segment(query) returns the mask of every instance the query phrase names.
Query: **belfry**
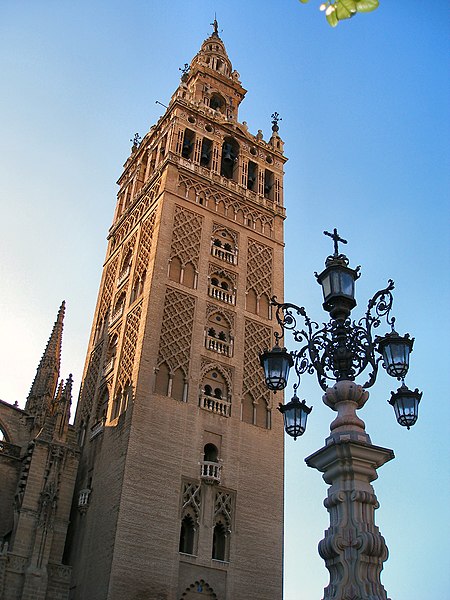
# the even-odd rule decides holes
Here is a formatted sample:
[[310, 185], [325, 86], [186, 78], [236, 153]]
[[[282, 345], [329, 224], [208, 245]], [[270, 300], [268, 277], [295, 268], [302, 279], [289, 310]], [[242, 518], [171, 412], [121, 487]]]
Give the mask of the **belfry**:
[[[258, 356], [263, 349], [272, 345], [271, 296], [283, 297], [283, 166], [286, 160], [278, 130], [278, 114], [272, 115], [272, 133], [266, 142], [261, 131], [254, 136], [238, 118], [239, 107], [246, 93], [231, 63], [214, 20], [213, 31], [189, 65], [182, 70], [181, 81], [162, 117], [142, 139], [137, 136], [118, 182], [119, 191], [107, 249], [74, 425], [70, 427], [77, 436], [80, 458], [62, 564], [71, 566], [70, 600], [208, 600], [282, 600], [283, 494], [283, 424], [273, 395], [265, 386]], [[51, 600], [62, 597], [48, 593], [41, 598]]]

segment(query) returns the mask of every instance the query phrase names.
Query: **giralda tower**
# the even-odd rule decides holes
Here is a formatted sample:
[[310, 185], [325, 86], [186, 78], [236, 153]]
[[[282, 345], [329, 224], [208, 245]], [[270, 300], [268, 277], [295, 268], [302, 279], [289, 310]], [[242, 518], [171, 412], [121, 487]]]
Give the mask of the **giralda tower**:
[[246, 92], [230, 62], [214, 22], [214, 30], [185, 71], [165, 113], [141, 140], [137, 137], [118, 183], [120, 187], [101, 282], [76, 417], [82, 451], [65, 557], [73, 567], [71, 597], [75, 600], [282, 600], [283, 491], [283, 427], [274, 396], [266, 390], [258, 358], [259, 351], [272, 345], [271, 295], [283, 296], [283, 145], [274, 115], [271, 138], [265, 142], [261, 131], [253, 136], [238, 118], [238, 108]]

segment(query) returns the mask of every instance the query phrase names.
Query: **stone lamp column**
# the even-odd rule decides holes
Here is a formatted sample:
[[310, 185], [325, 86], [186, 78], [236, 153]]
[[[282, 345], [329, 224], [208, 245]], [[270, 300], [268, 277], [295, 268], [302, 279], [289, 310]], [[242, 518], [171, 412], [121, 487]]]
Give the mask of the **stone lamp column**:
[[327, 390], [323, 398], [324, 403], [338, 413], [330, 428], [331, 432], [324, 447], [305, 459], [307, 465], [323, 472], [323, 478], [330, 486], [324, 504], [330, 514], [330, 525], [319, 545], [319, 553], [324, 560], [330, 575], [330, 581], [324, 592], [324, 600], [388, 600], [386, 592], [380, 580], [380, 575], [388, 555], [387, 546], [374, 521], [374, 511], [379, 505], [371, 484], [377, 477], [377, 469], [395, 456], [392, 450], [372, 445], [363, 421], [355, 413], [364, 405], [369, 395], [365, 389], [351, 381], [341, 381]]

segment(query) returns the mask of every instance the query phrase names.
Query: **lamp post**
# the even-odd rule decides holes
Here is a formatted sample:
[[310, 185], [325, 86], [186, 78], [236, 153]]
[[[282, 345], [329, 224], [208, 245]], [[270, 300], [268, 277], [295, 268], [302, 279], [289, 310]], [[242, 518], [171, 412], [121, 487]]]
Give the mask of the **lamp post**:
[[[283, 414], [286, 432], [295, 439], [304, 433], [310, 408], [296, 396], [303, 374], [316, 374], [320, 387], [324, 390], [323, 402], [337, 413], [324, 447], [305, 459], [307, 465], [323, 472], [323, 478], [330, 486], [324, 503], [330, 515], [330, 525], [319, 545], [319, 552], [330, 572], [330, 581], [324, 592], [324, 600], [387, 600], [386, 592], [379, 578], [388, 553], [384, 539], [375, 524], [374, 511], [379, 506], [371, 482], [377, 478], [377, 469], [395, 457], [392, 450], [373, 445], [356, 411], [364, 406], [369, 396], [367, 389], [375, 383], [380, 362], [389, 375], [402, 381], [401, 385], [388, 402], [393, 406], [398, 423], [409, 428], [417, 421], [419, 404], [422, 394], [408, 389], [404, 382], [414, 341], [408, 334], [401, 336], [394, 330], [395, 318], [391, 316], [393, 281], [389, 280], [386, 288], [377, 292], [370, 300], [365, 315], [357, 321], [350, 319], [352, 309], [356, 306], [355, 283], [359, 276], [359, 267], [352, 269], [346, 256], [339, 252], [338, 243], [346, 243], [334, 228], [333, 233], [323, 232], [334, 241], [334, 253], [326, 259], [324, 271], [315, 275], [323, 290], [323, 307], [330, 315], [330, 320], [321, 326], [309, 318], [304, 308], [290, 303], [279, 303], [274, 296], [271, 301], [281, 331], [275, 333], [275, 345], [272, 351], [266, 350], [260, 356], [267, 387], [275, 392], [286, 387], [290, 368], [294, 367], [297, 376], [292, 401], [278, 408]], [[280, 346], [286, 330], [301, 347], [291, 352]], [[392, 330], [381, 337], [374, 335], [374, 331], [385, 320]], [[362, 386], [355, 379], [367, 371], [368, 375]]]

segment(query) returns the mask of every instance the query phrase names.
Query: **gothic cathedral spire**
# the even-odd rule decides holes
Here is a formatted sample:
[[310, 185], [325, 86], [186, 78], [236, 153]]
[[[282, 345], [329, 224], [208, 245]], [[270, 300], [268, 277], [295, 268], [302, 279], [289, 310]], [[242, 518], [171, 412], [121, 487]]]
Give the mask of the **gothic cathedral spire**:
[[63, 325], [65, 310], [65, 301], [63, 301], [59, 309], [53, 329], [37, 369], [35, 377], [28, 396], [25, 409], [31, 416], [35, 417], [36, 424], [42, 424], [46, 415], [50, 409], [57, 389], [60, 367], [61, 352]]

